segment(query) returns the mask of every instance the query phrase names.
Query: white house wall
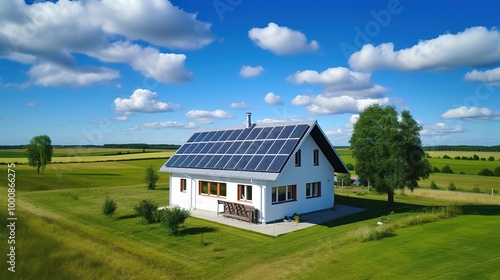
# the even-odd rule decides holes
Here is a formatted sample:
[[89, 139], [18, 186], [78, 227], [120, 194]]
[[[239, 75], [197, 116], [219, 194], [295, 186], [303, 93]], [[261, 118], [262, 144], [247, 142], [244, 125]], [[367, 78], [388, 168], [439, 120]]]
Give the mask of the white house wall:
[[[172, 205], [191, 210], [197, 209], [215, 212], [218, 212], [218, 200], [221, 200], [229, 202], [234, 202], [252, 206], [259, 210], [259, 217], [263, 207], [263, 201], [261, 198], [264, 192], [262, 191], [263, 183], [262, 181], [239, 179], [224, 178], [204, 177], [198, 176], [194, 178], [186, 174], [171, 173], [170, 182], [170, 204]], [[220, 197], [204, 195], [199, 194], [199, 181], [204, 181], [226, 183], [227, 190], [226, 193], [226, 197]], [[252, 185], [252, 201], [238, 201], [238, 185]], [[180, 179], [186, 179], [186, 192], [180, 192]], [[221, 205], [219, 211], [223, 210]]]
[[[315, 166], [313, 159], [313, 149], [320, 149], [309, 134], [300, 148], [301, 152], [301, 166], [295, 166], [295, 156], [293, 154], [283, 169], [281, 174], [277, 181], [269, 183], [265, 190], [266, 196], [265, 208], [268, 210], [265, 216], [267, 222], [278, 220], [282, 220], [286, 216], [290, 216], [295, 213], [301, 214], [325, 209], [333, 207], [334, 203], [334, 171], [323, 153], [319, 150], [319, 165]], [[272, 191], [272, 187], [283, 186], [296, 185], [296, 201], [273, 204], [271, 199]], [[306, 198], [306, 183], [311, 183], [314, 182], [321, 182], [321, 197]]]

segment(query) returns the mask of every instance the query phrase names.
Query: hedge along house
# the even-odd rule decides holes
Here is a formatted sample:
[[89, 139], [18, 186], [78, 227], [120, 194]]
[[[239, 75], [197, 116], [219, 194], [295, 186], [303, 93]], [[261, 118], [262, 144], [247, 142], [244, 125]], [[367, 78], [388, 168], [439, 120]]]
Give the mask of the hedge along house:
[[247, 113], [246, 127], [208, 130], [195, 132], [162, 167], [159, 172], [170, 172], [170, 204], [191, 210], [198, 209], [222, 213], [229, 204], [255, 209], [253, 222], [267, 223], [282, 219], [295, 213], [301, 214], [331, 208], [335, 205], [334, 186], [334, 172], [347, 173], [346, 167], [316, 121], [264, 124], [251, 124], [251, 113]]

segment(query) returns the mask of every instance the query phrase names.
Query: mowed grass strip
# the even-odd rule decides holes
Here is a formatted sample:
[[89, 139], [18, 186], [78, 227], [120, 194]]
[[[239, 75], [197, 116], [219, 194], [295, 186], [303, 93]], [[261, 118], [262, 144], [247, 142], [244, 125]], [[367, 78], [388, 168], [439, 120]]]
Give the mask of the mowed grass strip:
[[[165, 163], [165, 159], [149, 159], [147, 160], [142, 160], [111, 162], [76, 163], [60, 164], [48, 164], [44, 174], [37, 174], [36, 168], [25, 165], [16, 165], [16, 181], [18, 191], [33, 191], [63, 189], [74, 189], [98, 187], [107, 187], [144, 184], [145, 170], [151, 164], [155, 169], [159, 169]], [[165, 173], [159, 173], [160, 177], [158, 185], [163, 187], [167, 185], [169, 176]], [[7, 174], [7, 165], [0, 165], [0, 174]], [[0, 186], [6, 186], [7, 181], [0, 181]]]

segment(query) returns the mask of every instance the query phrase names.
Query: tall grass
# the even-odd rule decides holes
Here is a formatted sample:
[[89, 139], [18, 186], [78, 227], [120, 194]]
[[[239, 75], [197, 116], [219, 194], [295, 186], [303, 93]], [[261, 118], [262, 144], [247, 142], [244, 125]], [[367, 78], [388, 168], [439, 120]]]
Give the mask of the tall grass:
[[406, 228], [411, 226], [420, 225], [460, 215], [463, 213], [462, 207], [455, 204], [451, 204], [445, 206], [439, 207], [423, 208], [425, 209], [417, 214], [406, 215], [402, 217], [398, 217], [393, 215], [382, 217], [378, 223], [374, 225], [364, 225], [348, 232], [341, 238], [341, 242], [348, 243], [354, 241], [362, 242], [378, 240], [387, 237], [393, 236], [395, 231], [398, 229]]
[[441, 190], [434, 190], [418, 188], [411, 192], [405, 191], [403, 195], [410, 197], [417, 197], [421, 198], [432, 199], [442, 201], [454, 202], [459, 204], [478, 205], [500, 205], [500, 195], [492, 195], [480, 193], [473, 193], [453, 191]]

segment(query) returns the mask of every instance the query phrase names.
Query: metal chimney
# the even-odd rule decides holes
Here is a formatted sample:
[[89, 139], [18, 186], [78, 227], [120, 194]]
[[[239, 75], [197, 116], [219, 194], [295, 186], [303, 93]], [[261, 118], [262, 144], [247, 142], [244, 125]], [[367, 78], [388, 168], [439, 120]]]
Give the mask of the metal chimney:
[[251, 112], [247, 112], [246, 115], [246, 128], [250, 128], [252, 126], [251, 119]]

